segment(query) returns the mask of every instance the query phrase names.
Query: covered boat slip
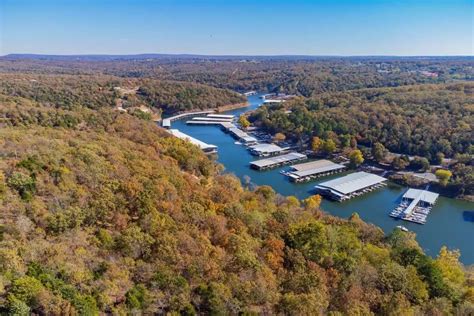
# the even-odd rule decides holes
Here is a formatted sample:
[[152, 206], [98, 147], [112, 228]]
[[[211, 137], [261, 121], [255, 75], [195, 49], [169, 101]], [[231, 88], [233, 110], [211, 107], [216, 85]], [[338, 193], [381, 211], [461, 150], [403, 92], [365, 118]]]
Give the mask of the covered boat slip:
[[259, 170], [265, 170], [282, 166], [293, 162], [307, 159], [306, 155], [295, 152], [290, 153], [286, 154], [269, 158], [258, 160], [250, 162], [251, 168]]
[[230, 134], [243, 143], [247, 145], [253, 145], [258, 143], [258, 141], [255, 137], [251, 136], [245, 132], [234, 126], [232, 127], [230, 127], [227, 129]]
[[285, 172], [284, 174], [289, 177], [290, 181], [295, 182], [302, 182], [311, 180], [319, 177], [326, 176], [336, 173], [342, 172], [346, 167], [343, 165], [334, 163], [331, 161], [323, 159], [300, 164], [291, 166], [289, 171]]
[[208, 114], [207, 116], [208, 118], [212, 118], [229, 119], [231, 120], [236, 116], [232, 115], [215, 114], [214, 114]]
[[170, 128], [169, 133], [176, 137], [189, 142], [199, 147], [203, 152], [208, 153], [216, 153], [217, 151], [217, 146], [203, 142], [186, 134], [183, 133], [176, 129], [171, 129]]
[[205, 117], [195, 117], [191, 119], [195, 121], [208, 121], [225, 122], [232, 122], [232, 118], [223, 118]]
[[427, 217], [430, 213], [433, 206], [438, 198], [439, 194], [432, 192], [424, 190], [414, 189], [410, 188], [403, 196], [400, 205], [391, 212], [390, 215], [392, 217], [399, 218], [408, 221], [414, 222], [420, 224], [425, 224]]
[[249, 147], [251, 154], [258, 156], [268, 157], [269, 156], [275, 156], [289, 151], [289, 148], [282, 148], [274, 144], [270, 144], [264, 143], [265, 144], [260, 144]]
[[387, 179], [380, 176], [365, 172], [357, 172], [342, 177], [321, 183], [315, 186], [317, 192], [325, 196], [338, 201], [343, 201], [367, 193], [384, 186]]

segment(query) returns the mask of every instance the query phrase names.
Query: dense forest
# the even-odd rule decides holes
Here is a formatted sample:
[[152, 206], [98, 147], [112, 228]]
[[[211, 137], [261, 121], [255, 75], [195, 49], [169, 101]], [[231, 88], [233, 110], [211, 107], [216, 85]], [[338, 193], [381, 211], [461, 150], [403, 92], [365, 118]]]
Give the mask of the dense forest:
[[225, 105], [242, 103], [247, 100], [241, 95], [232, 91], [198, 84], [149, 79], [125, 79], [117, 77], [97, 74], [91, 75], [63, 75], [49, 74], [45, 75], [19, 74], [0, 74], [0, 93], [5, 95], [21, 97], [38, 101], [51, 106], [71, 109], [84, 106], [93, 109], [115, 106], [119, 97], [123, 108], [139, 106], [143, 105], [154, 110], [168, 113], [172, 113], [187, 110], [214, 108]]
[[426, 256], [416, 242], [414, 234], [396, 230], [386, 237], [378, 227], [364, 223], [355, 213], [348, 221], [328, 215], [319, 208], [320, 196], [314, 196], [302, 201], [278, 195], [269, 187], [244, 188], [234, 176], [221, 173], [221, 168], [202, 154], [198, 148], [172, 137], [150, 122], [104, 107], [57, 105], [52, 100], [1, 94], [0, 177], [0, 305], [1, 313], [12, 315], [40, 314], [47, 315], [75, 314], [94, 315], [101, 313], [124, 314], [134, 313], [153, 314], [179, 313], [184, 315], [209, 314], [367, 315], [371, 313], [392, 315], [429, 314], [433, 315], [452, 314], [466, 315], [474, 311], [474, 277], [472, 269], [464, 267], [458, 261], [459, 253], [443, 248], [436, 259]]
[[0, 72], [10, 72], [52, 74], [64, 73], [71, 74], [100, 74], [128, 78], [149, 78], [197, 83], [242, 92], [253, 90], [288, 93], [309, 97], [325, 92], [344, 91], [364, 88], [391, 87], [421, 83], [443, 83], [455, 80], [474, 80], [474, 71], [472, 57], [352, 57], [345, 58], [337, 57], [286, 56], [277, 57], [253, 56], [183, 56], [161, 55], [125, 56], [31, 56], [13, 55], [0, 57]]
[[292, 137], [315, 136], [326, 138], [332, 132], [338, 135], [348, 134], [360, 143], [368, 145], [379, 142], [391, 151], [411, 155], [419, 155], [434, 160], [436, 154], [440, 152], [447, 157], [453, 157], [456, 153], [460, 154], [473, 153], [474, 99], [474, 83], [469, 82], [447, 85], [419, 85], [397, 88], [363, 89], [349, 92], [320, 94], [316, 97], [296, 100], [280, 105], [263, 107], [254, 112], [250, 119], [272, 133], [281, 132]]

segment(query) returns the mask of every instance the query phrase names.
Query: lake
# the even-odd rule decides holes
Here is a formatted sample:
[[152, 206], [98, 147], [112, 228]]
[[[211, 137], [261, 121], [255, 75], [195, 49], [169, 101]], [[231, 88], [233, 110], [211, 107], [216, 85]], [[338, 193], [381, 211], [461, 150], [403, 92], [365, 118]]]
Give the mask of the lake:
[[[321, 206], [324, 211], [337, 216], [347, 218], [354, 212], [358, 213], [362, 219], [381, 227], [386, 233], [390, 233], [397, 225], [403, 225], [417, 234], [417, 240], [427, 254], [435, 257], [443, 244], [452, 249], [459, 249], [461, 253], [461, 260], [465, 265], [474, 264], [474, 220], [468, 211], [474, 211], [474, 203], [452, 199], [440, 196], [425, 225], [421, 225], [391, 218], [387, 215], [399, 203], [401, 196], [407, 188], [390, 182], [387, 187], [341, 203], [323, 199]], [[251, 182], [260, 185], [271, 185], [275, 191], [283, 195], [293, 195], [301, 199], [309, 196], [315, 184], [340, 176], [345, 174], [335, 175], [331, 177], [320, 178], [307, 183], [298, 184], [290, 183], [283, 175], [279, 174], [280, 168], [267, 171], [257, 171], [249, 168], [249, 161], [261, 159], [250, 155], [245, 146], [235, 144], [235, 139], [224, 133], [218, 126], [194, 126], [185, 124], [186, 119], [172, 122], [172, 127], [205, 142], [218, 146], [218, 156], [217, 161], [225, 166], [226, 171], [234, 174], [242, 180], [246, 176], [250, 177]], [[239, 115], [247, 111], [257, 108], [262, 102], [258, 95], [248, 97], [251, 106], [230, 111], [226, 114]]]

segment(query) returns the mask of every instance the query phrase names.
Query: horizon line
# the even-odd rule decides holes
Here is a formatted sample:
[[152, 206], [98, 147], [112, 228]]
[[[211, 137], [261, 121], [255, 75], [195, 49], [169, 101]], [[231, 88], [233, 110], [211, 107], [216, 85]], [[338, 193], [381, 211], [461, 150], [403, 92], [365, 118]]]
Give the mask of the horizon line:
[[352, 55], [336, 54], [212, 54], [190, 53], [126, 53], [122, 54], [114, 53], [69, 53], [65, 54], [49, 53], [7, 53], [9, 54], [0, 55], [0, 57], [17, 56], [26, 56], [67, 57], [90, 57], [97, 56], [104, 57], [108, 56], [112, 57], [129, 56], [144, 56], [148, 55], [153, 56], [186, 56], [209, 57], [336, 57], [340, 58], [361, 57], [410, 57], [414, 58], [419, 57], [474, 57], [474, 55], [456, 54], [438, 55], [434, 54], [422, 55], [401, 55], [379, 54], [356, 54]]

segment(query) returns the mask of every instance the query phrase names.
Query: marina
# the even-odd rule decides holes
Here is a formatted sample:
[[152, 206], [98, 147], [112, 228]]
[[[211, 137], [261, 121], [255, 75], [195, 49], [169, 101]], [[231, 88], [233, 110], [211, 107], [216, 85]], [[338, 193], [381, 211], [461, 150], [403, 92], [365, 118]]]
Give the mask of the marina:
[[[256, 159], [245, 146], [237, 146], [233, 138], [224, 133], [225, 129], [222, 125], [187, 125], [185, 119], [173, 122], [173, 126], [183, 132], [196, 138], [205, 140], [218, 146], [219, 152], [216, 160], [225, 167], [226, 172], [234, 174], [243, 182], [248, 181], [255, 185], [269, 185], [279, 194], [286, 196], [294, 195], [301, 200], [315, 194], [314, 186], [320, 183], [347, 174], [344, 172], [316, 179], [312, 181], [296, 183], [284, 180], [281, 174], [283, 166], [265, 170], [265, 171], [249, 168], [250, 163]], [[440, 248], [445, 245], [452, 249], [460, 249], [462, 263], [469, 264], [474, 264], [474, 254], [470, 237], [473, 229], [473, 222], [465, 219], [466, 212], [474, 210], [474, 203], [450, 198], [440, 195], [430, 214], [429, 219], [425, 225], [420, 225], [414, 222], [404, 221], [404, 226], [417, 235], [417, 240], [426, 253], [432, 256], [437, 256]], [[321, 209], [330, 214], [347, 219], [355, 212], [366, 222], [374, 224], [383, 229], [385, 233], [389, 234], [400, 224], [398, 220], [387, 215], [400, 204], [400, 198], [408, 188], [387, 180], [387, 185], [382, 188], [343, 202], [339, 202], [329, 199], [322, 199]], [[238, 116], [250, 110], [254, 110], [261, 105], [263, 101], [260, 94], [248, 97], [250, 107], [236, 109], [223, 113]]]
[[320, 194], [340, 202], [368, 193], [384, 186], [387, 179], [377, 175], [361, 171], [361, 172], [352, 173], [348, 175], [321, 183], [315, 186], [316, 191]]
[[266, 170], [283, 166], [289, 164], [293, 162], [305, 160], [308, 159], [306, 155], [295, 152], [290, 153], [265, 159], [258, 160], [250, 162], [250, 167], [257, 170]]
[[424, 190], [414, 189], [410, 188], [405, 193], [402, 198], [400, 205], [393, 210], [390, 214], [390, 216], [396, 218], [420, 224], [425, 224], [428, 216], [430, 213], [439, 196], [439, 194]]
[[324, 160], [317, 160], [291, 166], [289, 170], [281, 173], [288, 177], [290, 181], [295, 182], [303, 182], [312, 180], [320, 177], [327, 176], [334, 174], [339, 173], [346, 169], [346, 166], [339, 164], [333, 162], [328, 160], [322, 159]]

